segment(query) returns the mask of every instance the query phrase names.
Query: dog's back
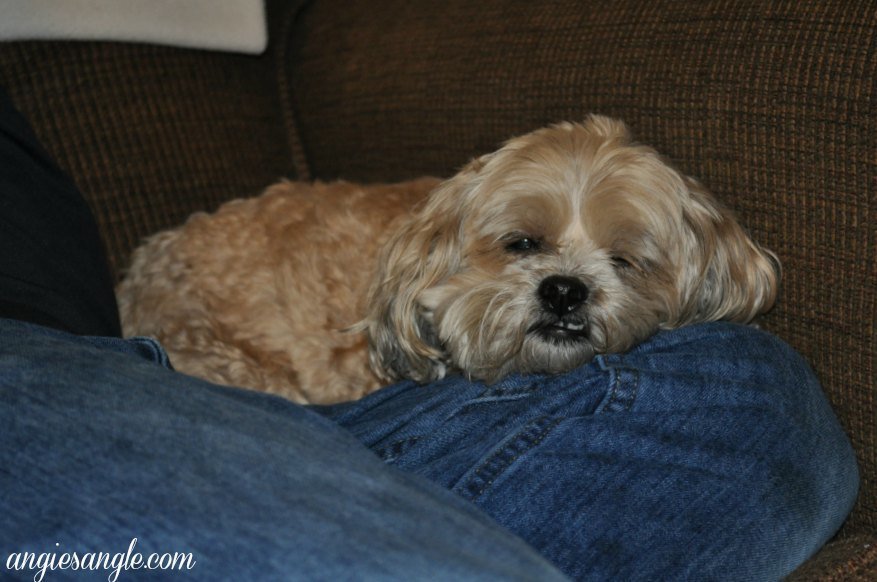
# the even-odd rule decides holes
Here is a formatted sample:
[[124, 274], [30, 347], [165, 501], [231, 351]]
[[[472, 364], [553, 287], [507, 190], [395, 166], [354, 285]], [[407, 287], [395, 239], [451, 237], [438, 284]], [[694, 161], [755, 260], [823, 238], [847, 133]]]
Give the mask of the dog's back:
[[399, 221], [439, 182], [431, 178], [394, 185], [360, 186], [344, 182], [307, 184], [284, 181], [273, 186], [260, 196], [226, 203], [215, 214], [195, 214], [180, 228], [156, 234], [135, 251], [129, 270], [117, 290], [124, 335], [149, 335], [159, 339], [177, 370], [215, 382], [269, 391], [299, 402], [324, 403], [357, 398], [377, 388], [379, 383], [369, 369], [365, 336], [343, 331], [362, 317], [366, 293], [379, 249]]

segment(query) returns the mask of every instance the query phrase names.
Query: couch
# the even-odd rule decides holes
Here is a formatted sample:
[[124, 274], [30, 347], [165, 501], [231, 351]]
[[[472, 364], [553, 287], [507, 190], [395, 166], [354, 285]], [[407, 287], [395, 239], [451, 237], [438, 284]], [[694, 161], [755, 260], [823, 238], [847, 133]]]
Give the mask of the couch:
[[269, 49], [257, 56], [143, 44], [100, 42], [21, 41], [0, 43], [0, 79], [49, 150], [83, 190], [96, 215], [114, 273], [120, 273], [132, 248], [147, 234], [179, 223], [192, 211], [213, 209], [226, 199], [255, 194], [277, 178], [394, 181], [427, 174], [448, 176], [473, 156], [492, 150], [509, 137], [558, 120], [580, 120], [590, 111], [621, 117], [640, 140], [656, 147], [733, 208], [756, 239], [778, 252], [785, 270], [778, 306], [760, 322], [802, 352], [813, 365], [857, 452], [862, 484], [858, 504], [835, 539], [791, 576], [801, 580], [877, 580], [877, 374], [875, 348], [877, 281], [877, 95], [877, 1], [871, 0], [647, 0], [589, 1], [453, 0], [269, 0]]

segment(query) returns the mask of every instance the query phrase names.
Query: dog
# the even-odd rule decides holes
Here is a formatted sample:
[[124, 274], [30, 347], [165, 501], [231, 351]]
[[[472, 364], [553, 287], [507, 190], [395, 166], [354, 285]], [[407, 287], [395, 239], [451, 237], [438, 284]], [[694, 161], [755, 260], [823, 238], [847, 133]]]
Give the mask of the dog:
[[752, 241], [731, 213], [698, 182], [676, 170], [652, 148], [635, 142], [623, 122], [594, 114], [581, 123], [564, 122], [509, 140], [498, 150], [475, 159], [449, 180], [426, 178], [393, 185], [369, 185], [280, 182], [258, 197], [226, 203], [214, 215], [196, 214], [180, 228], [155, 235], [134, 252], [129, 271], [117, 289], [124, 335], [152, 335], [162, 341], [176, 369], [211, 381], [268, 391], [302, 403], [330, 403], [358, 398], [393, 380], [409, 379], [425, 384], [455, 372], [490, 384], [511, 373], [558, 374], [582, 365], [598, 354], [624, 352], [660, 330], [718, 320], [749, 322], [774, 305], [781, 270], [776, 256]]

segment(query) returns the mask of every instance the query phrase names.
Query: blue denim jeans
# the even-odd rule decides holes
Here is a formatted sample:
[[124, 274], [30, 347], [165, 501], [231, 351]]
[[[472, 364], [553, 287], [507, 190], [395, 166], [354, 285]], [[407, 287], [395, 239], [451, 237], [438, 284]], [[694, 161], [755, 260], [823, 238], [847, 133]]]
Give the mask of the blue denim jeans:
[[[0, 579], [162, 579], [230, 580], [465, 579], [565, 580], [544, 558], [466, 501], [423, 478], [385, 465], [347, 432], [326, 418], [286, 400], [255, 392], [212, 385], [171, 371], [165, 354], [154, 341], [79, 337], [10, 320], [0, 320], [0, 555]], [[189, 556], [172, 567], [161, 569], [163, 556]], [[100, 551], [113, 556], [102, 564], [91, 557]]]
[[[196, 579], [501, 579], [548, 580], [568, 577], [596, 580], [775, 580], [790, 572], [830, 538], [851, 509], [859, 482], [852, 450], [808, 365], [783, 342], [754, 328], [725, 324], [702, 325], [659, 334], [625, 355], [599, 356], [593, 363], [559, 377], [514, 376], [490, 387], [455, 377], [425, 386], [401, 382], [356, 402], [326, 407], [302, 407], [269, 395], [209, 384], [171, 371], [164, 353], [153, 341], [82, 337], [5, 319], [0, 322], [0, 554], [2, 574], [33, 580], [37, 572], [21, 567], [23, 552], [55, 554], [55, 568], [43, 567], [47, 581], [82, 571], [57, 568], [62, 553], [133, 552], [143, 556], [190, 553], [195, 563], [187, 575]], [[118, 561], [121, 580], [130, 573], [172, 580], [174, 572], [141, 569], [129, 573], [130, 559]]]

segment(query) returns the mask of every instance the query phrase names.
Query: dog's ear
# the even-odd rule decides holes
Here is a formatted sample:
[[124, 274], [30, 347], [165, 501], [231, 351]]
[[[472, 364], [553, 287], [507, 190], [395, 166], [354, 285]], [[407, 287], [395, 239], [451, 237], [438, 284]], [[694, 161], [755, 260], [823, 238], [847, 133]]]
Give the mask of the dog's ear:
[[462, 218], [473, 189], [477, 186], [479, 170], [483, 167], [485, 157], [473, 161], [454, 177], [442, 183], [431, 193], [424, 206], [414, 213], [391, 238], [381, 251], [369, 294], [365, 319], [359, 325], [368, 335], [372, 369], [386, 381], [404, 378], [425, 382], [443, 377], [447, 369], [446, 354], [432, 324], [432, 313], [418, 301], [424, 291], [442, 282], [459, 269], [461, 259]]
[[684, 209], [684, 219], [690, 229], [689, 247], [687, 253], [683, 287], [682, 309], [678, 325], [697, 322], [724, 320], [746, 323], [772, 307], [776, 299], [780, 277], [780, 263], [777, 257], [751, 240], [729, 210], [725, 208], [694, 179], [684, 178], [690, 197]]

